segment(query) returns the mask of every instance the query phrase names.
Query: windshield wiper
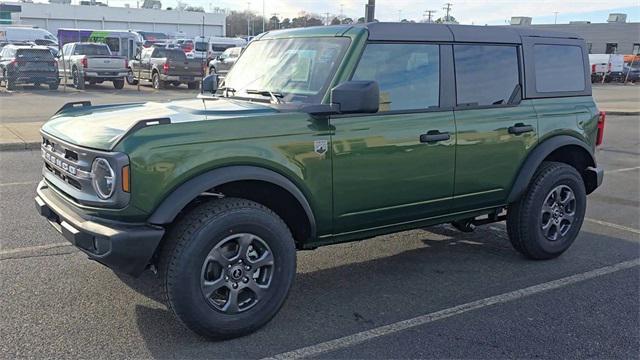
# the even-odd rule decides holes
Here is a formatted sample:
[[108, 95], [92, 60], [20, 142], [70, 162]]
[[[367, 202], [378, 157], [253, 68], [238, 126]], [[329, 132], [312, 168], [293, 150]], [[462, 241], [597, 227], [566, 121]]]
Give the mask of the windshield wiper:
[[253, 90], [251, 89], [246, 91], [247, 94], [254, 94], [264, 96], [268, 96], [270, 97], [272, 102], [276, 104], [280, 104], [284, 102], [280, 99], [284, 97], [282, 93], [270, 91], [271, 90]]

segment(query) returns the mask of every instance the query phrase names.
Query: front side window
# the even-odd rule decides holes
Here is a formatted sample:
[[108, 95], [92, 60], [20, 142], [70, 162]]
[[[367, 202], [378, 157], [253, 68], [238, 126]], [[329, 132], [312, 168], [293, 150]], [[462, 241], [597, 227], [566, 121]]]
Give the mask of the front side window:
[[380, 112], [403, 110], [418, 110], [439, 106], [439, 46], [431, 44], [368, 44], [363, 54], [352, 78], [354, 80], [368, 80], [377, 81], [380, 87]]
[[457, 104], [465, 106], [484, 106], [508, 104], [519, 97], [520, 87], [517, 48], [513, 46], [483, 45], [454, 45]]
[[583, 91], [585, 88], [585, 71], [582, 50], [579, 46], [561, 45], [549, 45], [539, 44], [534, 46], [534, 62], [536, 85], [536, 91], [541, 93], [550, 92]]
[[290, 38], [262, 40], [251, 43], [237, 61], [221, 86], [233, 90], [233, 95], [241, 97], [264, 98], [263, 94], [270, 92], [279, 96], [283, 102], [319, 103], [326, 92], [328, 86], [350, 43], [348, 38], [338, 37], [315, 38]]

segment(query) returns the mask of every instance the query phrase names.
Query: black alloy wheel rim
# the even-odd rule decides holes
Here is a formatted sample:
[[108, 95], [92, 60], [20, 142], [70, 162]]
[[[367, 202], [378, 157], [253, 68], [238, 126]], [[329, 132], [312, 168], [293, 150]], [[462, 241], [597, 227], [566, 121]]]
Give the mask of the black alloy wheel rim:
[[576, 198], [572, 189], [566, 185], [558, 185], [549, 192], [544, 201], [542, 206], [541, 213], [540, 229], [546, 238], [551, 241], [556, 241], [563, 237], [568, 233], [572, 226], [576, 215]]
[[216, 310], [226, 314], [237, 314], [248, 310], [252, 308], [266, 297], [271, 286], [275, 264], [273, 253], [267, 243], [256, 235], [248, 233], [240, 233], [226, 237], [215, 245], [204, 260], [201, 272], [201, 287], [202, 293], [209, 304]]

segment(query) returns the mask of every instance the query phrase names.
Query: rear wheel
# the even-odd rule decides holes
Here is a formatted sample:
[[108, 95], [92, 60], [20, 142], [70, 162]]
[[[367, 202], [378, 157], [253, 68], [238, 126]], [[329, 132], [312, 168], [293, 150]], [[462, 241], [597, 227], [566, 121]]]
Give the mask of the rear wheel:
[[138, 84], [138, 80], [136, 80], [133, 71], [130, 69], [129, 68], [126, 78], [126, 82], [130, 85], [136, 85]]
[[152, 85], [154, 89], [164, 89], [165, 85], [165, 82], [161, 80], [159, 74], [156, 72], [154, 72], [152, 76]]
[[79, 72], [77, 68], [72, 69], [72, 78], [73, 84], [76, 89], [84, 89], [85, 86], [85, 82], [83, 77]]
[[49, 90], [57, 90], [59, 86], [59, 82], [57, 81], [55, 82], [53, 82], [48, 84], [49, 88]]
[[509, 206], [507, 217], [507, 229], [509, 237], [514, 248], [525, 256], [532, 259], [549, 259], [557, 257], [569, 248], [577, 236], [583, 223], [586, 207], [586, 193], [584, 183], [581, 176], [575, 168], [564, 163], [550, 162], [544, 162], [536, 172], [533, 179], [526, 192], [519, 201]]
[[113, 80], [113, 85], [115, 89], [123, 89], [125, 81], [124, 79], [116, 79], [118, 80]]
[[189, 82], [188, 85], [188, 89], [194, 90], [192, 89], [198, 89], [198, 84], [200, 84], [196, 81], [192, 82]]
[[7, 91], [8, 90], [15, 90], [16, 88], [16, 80], [9, 75], [5, 74], [6, 84]]
[[268, 322], [283, 305], [293, 281], [296, 268], [296, 253], [294, 241], [288, 228], [278, 216], [266, 207], [251, 201], [237, 198], [225, 198], [201, 204], [191, 210], [176, 223], [167, 235], [160, 256], [159, 268], [168, 304], [178, 318], [189, 328], [200, 335], [211, 338], [228, 338], [241, 336], [253, 332]]
[[178, 81], [173, 81], [171, 84], [176, 87], [178, 87], [182, 84]]

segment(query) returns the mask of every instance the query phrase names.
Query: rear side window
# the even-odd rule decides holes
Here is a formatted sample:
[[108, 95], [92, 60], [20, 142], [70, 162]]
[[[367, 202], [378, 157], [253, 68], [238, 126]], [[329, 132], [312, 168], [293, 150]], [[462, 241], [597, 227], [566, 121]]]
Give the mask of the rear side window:
[[583, 91], [585, 88], [585, 76], [583, 56], [580, 46], [560, 45], [534, 45], [534, 62], [536, 81], [536, 91], [541, 93], [573, 91]]
[[353, 80], [374, 80], [378, 82], [380, 87], [380, 112], [402, 110], [416, 110], [439, 106], [439, 46], [427, 44], [368, 44], [353, 75]]
[[519, 85], [519, 71], [517, 50], [516, 46], [479, 45], [454, 45], [454, 51], [456, 82], [457, 105], [481, 106], [506, 104], [517, 98], [521, 89]]

